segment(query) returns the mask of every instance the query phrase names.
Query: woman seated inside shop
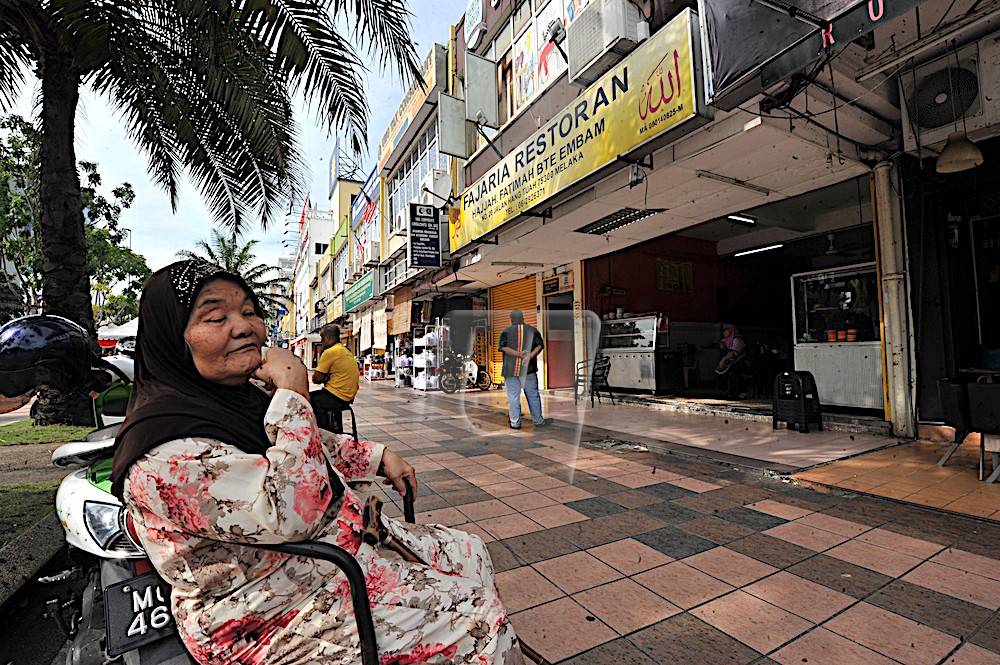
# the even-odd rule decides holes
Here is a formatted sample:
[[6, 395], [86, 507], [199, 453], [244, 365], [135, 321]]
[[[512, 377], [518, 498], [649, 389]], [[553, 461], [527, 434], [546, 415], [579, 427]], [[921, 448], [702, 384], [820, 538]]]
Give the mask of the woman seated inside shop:
[[[241, 278], [204, 261], [183, 261], [153, 273], [144, 287], [136, 352], [136, 380], [130, 412], [118, 438], [113, 470], [114, 490], [125, 502], [141, 541], [158, 573], [173, 587], [172, 608], [181, 637], [199, 663], [353, 664], [359, 661], [359, 640], [347, 580], [337, 567], [322, 560], [294, 557], [241, 545], [309, 540], [333, 543], [353, 554], [365, 572], [382, 663], [470, 663], [523, 664], [521, 650], [497, 593], [490, 556], [480, 537], [440, 526], [414, 525], [383, 519], [393, 538], [403, 542], [429, 565], [411, 564], [389, 550], [364, 544], [362, 504], [345, 481], [370, 481], [379, 473], [401, 494], [417, 485], [413, 467], [382, 445], [319, 430], [309, 400], [307, 369], [289, 350], [270, 348], [262, 362], [265, 325], [257, 298]], [[267, 387], [266, 393], [251, 382], [252, 377]]]
[[719, 389], [725, 389], [727, 399], [745, 399], [751, 396], [747, 390], [743, 375], [750, 371], [750, 361], [747, 351], [747, 343], [734, 324], [727, 323], [722, 325], [723, 337], [719, 344], [722, 354], [715, 372], [718, 376]]

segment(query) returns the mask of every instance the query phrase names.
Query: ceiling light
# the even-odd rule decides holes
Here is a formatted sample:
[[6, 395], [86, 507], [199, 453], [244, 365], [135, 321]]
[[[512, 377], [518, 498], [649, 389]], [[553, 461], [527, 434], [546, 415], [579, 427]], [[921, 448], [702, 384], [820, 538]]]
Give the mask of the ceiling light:
[[779, 243], [780, 244], [776, 244], [738, 252], [733, 255], [734, 257], [738, 257], [761, 252], [777, 249], [783, 247], [783, 244]]
[[618, 229], [645, 218], [666, 211], [666, 208], [649, 208], [645, 209], [624, 208], [575, 230], [575, 232], [598, 235], [602, 235]]
[[696, 171], [697, 177], [709, 179], [735, 186], [763, 194], [766, 196], [770, 194], [772, 190], [741, 180], [725, 176], [702, 170]]
[[959, 172], [971, 169], [983, 164], [984, 158], [980, 149], [962, 132], [955, 132], [950, 134], [943, 149], [937, 158], [935, 169], [937, 173], [944, 174]]
[[728, 215], [728, 219], [734, 222], [752, 225], [756, 224], [756, 220], [753, 218], [747, 216], [731, 214], [732, 215]]

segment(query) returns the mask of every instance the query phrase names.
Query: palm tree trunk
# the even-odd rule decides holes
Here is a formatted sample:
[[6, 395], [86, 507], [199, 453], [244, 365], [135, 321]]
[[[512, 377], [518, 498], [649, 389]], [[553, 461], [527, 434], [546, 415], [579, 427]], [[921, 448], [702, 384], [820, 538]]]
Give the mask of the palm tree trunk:
[[[96, 331], [91, 304], [86, 243], [80, 183], [76, 167], [74, 136], [75, 113], [79, 98], [80, 76], [74, 67], [71, 55], [54, 44], [46, 48], [40, 69], [42, 82], [41, 109], [40, 184], [42, 258], [42, 296], [44, 313], [63, 316], [82, 325], [93, 335]], [[68, 395], [46, 388], [39, 391], [33, 414], [36, 424], [72, 423], [93, 424], [89, 401], [81, 395]]]

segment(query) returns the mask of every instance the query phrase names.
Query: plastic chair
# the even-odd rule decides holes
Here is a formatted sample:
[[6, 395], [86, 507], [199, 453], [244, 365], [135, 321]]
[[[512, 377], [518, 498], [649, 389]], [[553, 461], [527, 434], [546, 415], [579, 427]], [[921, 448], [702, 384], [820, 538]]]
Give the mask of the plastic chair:
[[[943, 467], [965, 439], [971, 430], [969, 402], [966, 388], [966, 384], [949, 378], [941, 378], [937, 383], [939, 399], [944, 413], [944, 422], [955, 429], [954, 441], [936, 465]], [[980, 448], [979, 479], [983, 481], [985, 451], [982, 442]]]
[[[1000, 436], [1000, 384], [980, 384], [976, 383], [967, 385], [969, 413], [969, 423], [972, 430], [980, 432], [981, 437], [988, 434]], [[993, 471], [985, 482], [992, 483], [1000, 479], [1000, 452], [991, 452]], [[985, 442], [981, 442], [981, 465], [980, 478], [982, 478], [985, 452]]]
[[351, 433], [352, 437], [355, 441], [360, 441], [356, 424], [355, 412], [349, 404], [345, 409], [314, 409], [317, 421], [317, 425], [321, 428], [339, 434], [343, 434], [343, 420], [342, 415], [344, 411], [349, 411], [351, 415], [352, 425]]
[[610, 371], [611, 361], [607, 356], [598, 355], [592, 364], [585, 360], [577, 363], [575, 396], [573, 402], [578, 403], [578, 398], [589, 393], [592, 408], [595, 395], [599, 404], [601, 399], [600, 392], [604, 390], [615, 405], [614, 397], [608, 382], [608, 376]]
[[789, 429], [796, 425], [800, 433], [809, 433], [809, 422], [815, 422], [818, 430], [822, 432], [822, 410], [814, 377], [809, 371], [796, 371], [794, 372], [783, 372], [775, 378], [774, 387], [772, 429], [778, 429], [778, 422], [787, 422]]

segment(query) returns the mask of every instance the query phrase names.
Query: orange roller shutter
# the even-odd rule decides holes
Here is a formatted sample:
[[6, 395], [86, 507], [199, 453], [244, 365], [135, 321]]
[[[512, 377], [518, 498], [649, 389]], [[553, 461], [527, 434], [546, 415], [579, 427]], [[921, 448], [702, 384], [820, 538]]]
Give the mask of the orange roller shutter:
[[489, 337], [490, 343], [490, 373], [494, 382], [502, 382], [502, 355], [497, 349], [501, 332], [510, 325], [509, 314], [511, 310], [518, 309], [523, 312], [527, 324], [538, 327], [538, 322], [535, 275], [495, 287], [491, 287], [489, 291], [490, 327]]

